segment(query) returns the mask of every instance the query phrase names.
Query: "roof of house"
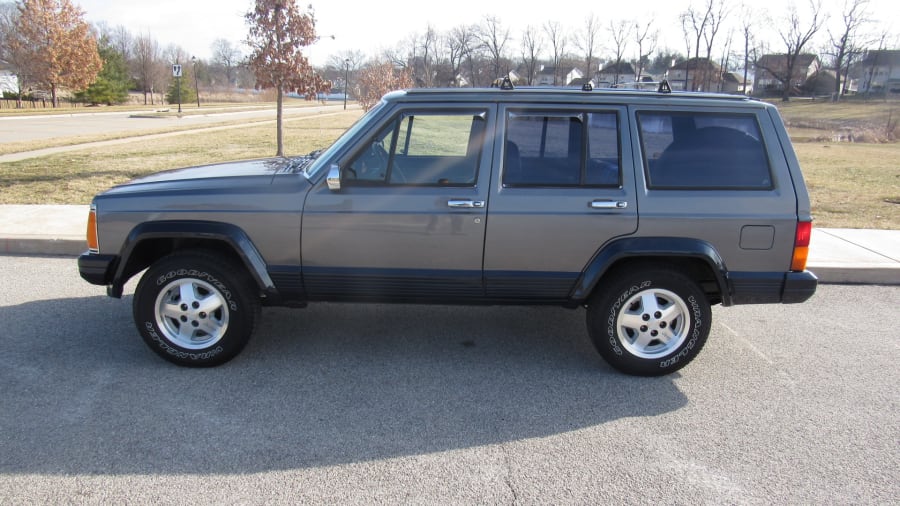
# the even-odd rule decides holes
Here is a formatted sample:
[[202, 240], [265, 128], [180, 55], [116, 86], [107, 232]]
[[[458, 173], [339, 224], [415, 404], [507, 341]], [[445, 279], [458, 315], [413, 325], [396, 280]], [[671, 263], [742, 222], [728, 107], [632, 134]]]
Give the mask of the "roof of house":
[[[759, 58], [756, 63], [756, 67], [775, 70], [786, 70], [787, 66], [787, 54], [766, 54]], [[808, 68], [813, 62], [818, 60], [818, 56], [813, 54], [801, 54], [797, 56], [794, 67], [796, 69]]]
[[685, 70], [689, 68], [692, 70], [708, 70], [719, 71], [720, 66], [707, 58], [700, 57], [702, 58], [691, 58], [675, 64], [668, 70]]
[[634, 74], [636, 73], [633, 67], [630, 63], [626, 62], [619, 62], [618, 64], [612, 63], [601, 68], [598, 73], [601, 74]]
[[863, 60], [863, 64], [868, 65], [900, 65], [900, 50], [868, 50]]

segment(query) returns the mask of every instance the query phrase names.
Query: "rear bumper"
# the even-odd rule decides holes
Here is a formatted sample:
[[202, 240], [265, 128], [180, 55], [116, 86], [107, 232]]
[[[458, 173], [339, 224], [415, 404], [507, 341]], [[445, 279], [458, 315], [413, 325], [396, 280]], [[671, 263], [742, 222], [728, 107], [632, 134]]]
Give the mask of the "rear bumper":
[[745, 272], [729, 273], [728, 282], [731, 294], [730, 305], [745, 304], [794, 303], [800, 303], [809, 299], [816, 291], [818, 280], [814, 274], [808, 271], [801, 272], [777, 272], [749, 273]]
[[115, 255], [106, 255], [85, 253], [78, 257], [78, 265], [79, 273], [83, 279], [92, 284], [99, 285], [109, 285], [112, 281], [116, 265], [119, 257]]

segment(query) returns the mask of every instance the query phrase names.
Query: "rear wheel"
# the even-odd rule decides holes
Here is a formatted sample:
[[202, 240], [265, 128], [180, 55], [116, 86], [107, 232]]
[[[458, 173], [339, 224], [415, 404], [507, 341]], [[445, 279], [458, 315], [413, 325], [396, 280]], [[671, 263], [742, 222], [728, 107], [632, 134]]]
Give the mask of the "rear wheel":
[[199, 367], [220, 365], [237, 355], [248, 342], [259, 316], [260, 304], [246, 271], [234, 263], [205, 252], [176, 253], [162, 259], [148, 269], [136, 288], [133, 309], [136, 325], [144, 340], [151, 349], [164, 358], [176, 364]]
[[595, 348], [610, 365], [625, 373], [644, 376], [657, 376], [677, 371], [696, 357], [708, 337], [711, 321], [711, 309], [707, 297], [694, 281], [676, 271], [662, 268], [647, 268], [634, 271], [621, 271], [602, 283], [597, 292], [589, 301], [587, 315], [587, 327]]

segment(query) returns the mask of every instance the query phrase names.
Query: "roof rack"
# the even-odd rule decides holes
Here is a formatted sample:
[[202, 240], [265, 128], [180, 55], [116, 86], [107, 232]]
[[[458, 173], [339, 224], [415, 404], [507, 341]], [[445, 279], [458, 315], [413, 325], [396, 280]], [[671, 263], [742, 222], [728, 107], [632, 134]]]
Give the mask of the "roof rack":
[[498, 78], [493, 81], [491, 85], [492, 88], [496, 88], [498, 87], [502, 90], [511, 90], [515, 89], [513, 84], [510, 79], [509, 75], [507, 75], [502, 78]]

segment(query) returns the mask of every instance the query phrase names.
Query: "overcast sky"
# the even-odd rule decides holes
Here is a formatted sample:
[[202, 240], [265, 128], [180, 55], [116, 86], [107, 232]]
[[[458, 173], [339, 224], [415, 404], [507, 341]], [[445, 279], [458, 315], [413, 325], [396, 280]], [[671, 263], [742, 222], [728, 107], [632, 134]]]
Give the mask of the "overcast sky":
[[[637, 19], [652, 15], [663, 34], [665, 46], [683, 53], [684, 45], [678, 14], [691, 6], [691, 0], [657, 0], [582, 2], [511, 0], [393, 0], [345, 2], [330, 0], [326, 2], [312, 2], [317, 17], [317, 30], [322, 39], [306, 52], [315, 65], [323, 64], [331, 54], [347, 50], [360, 50], [370, 56], [395, 45], [414, 32], [423, 32], [429, 23], [437, 29], [443, 31], [462, 24], [478, 23], [488, 15], [496, 16], [515, 38], [528, 24], [540, 26], [548, 20], [558, 21], [572, 31], [581, 30], [590, 5], [596, 5], [595, 13], [606, 28], [610, 19]], [[111, 26], [124, 25], [132, 34], [149, 33], [163, 45], [176, 44], [200, 58], [209, 58], [211, 43], [218, 38], [225, 38], [239, 44], [246, 36], [247, 28], [242, 15], [253, 5], [253, 0], [72, 0], [81, 6], [89, 22], [105, 22]], [[786, 12], [790, 0], [747, 0], [758, 10], [760, 19], [767, 15], [774, 21], [761, 23], [760, 31], [777, 24]], [[869, 0], [870, 18], [889, 23], [896, 18], [893, 0]], [[839, 22], [844, 0], [822, 0], [825, 10], [831, 13], [831, 24]], [[740, 7], [735, 7], [729, 19], [736, 24], [740, 23]], [[511, 54], [518, 54], [519, 42], [515, 39], [508, 47]], [[802, 13], [808, 4], [805, 0], [796, 2]], [[827, 40], [824, 30], [820, 37], [822, 45]], [[692, 0], [697, 7], [706, 2], [702, 0]], [[898, 27], [893, 25], [894, 44]], [[298, 4], [307, 5], [308, 0], [301, 0]], [[773, 34], [765, 34], [773, 42]]]

